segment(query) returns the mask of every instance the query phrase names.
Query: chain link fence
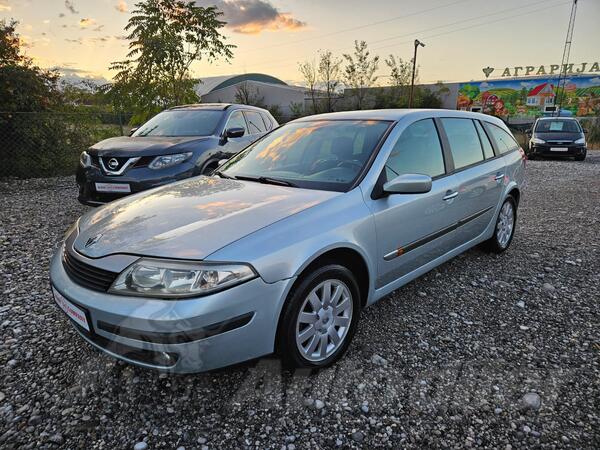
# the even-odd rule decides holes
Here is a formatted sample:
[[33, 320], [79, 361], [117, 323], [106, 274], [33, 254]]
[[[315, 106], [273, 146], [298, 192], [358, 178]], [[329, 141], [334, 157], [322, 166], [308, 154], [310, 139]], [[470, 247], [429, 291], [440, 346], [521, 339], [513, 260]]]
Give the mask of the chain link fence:
[[128, 134], [129, 129], [126, 125], [131, 115], [90, 112], [67, 113], [57, 112], [0, 112], [0, 178], [16, 177], [21, 178], [29, 178], [48, 177], [74, 174], [80, 153], [91, 145], [103, 139]]

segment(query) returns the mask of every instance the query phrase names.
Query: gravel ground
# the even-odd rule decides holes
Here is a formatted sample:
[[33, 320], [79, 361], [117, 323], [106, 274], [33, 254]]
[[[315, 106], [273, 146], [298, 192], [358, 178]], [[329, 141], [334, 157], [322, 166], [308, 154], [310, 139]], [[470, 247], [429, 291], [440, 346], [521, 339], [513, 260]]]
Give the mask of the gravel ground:
[[168, 376], [119, 363], [88, 348], [53, 304], [48, 283], [48, 260], [62, 233], [86, 208], [76, 203], [73, 178], [0, 182], [0, 368], [0, 448], [238, 448], [391, 447], [600, 448], [600, 237], [600, 155], [595, 154], [584, 163], [568, 161], [533, 161], [528, 163], [528, 187], [520, 206], [517, 234], [508, 253], [493, 257], [476, 248], [399, 290], [365, 311], [357, 334], [346, 357], [333, 368], [316, 373], [282, 373], [277, 359], [268, 358], [210, 373], [185, 376]]

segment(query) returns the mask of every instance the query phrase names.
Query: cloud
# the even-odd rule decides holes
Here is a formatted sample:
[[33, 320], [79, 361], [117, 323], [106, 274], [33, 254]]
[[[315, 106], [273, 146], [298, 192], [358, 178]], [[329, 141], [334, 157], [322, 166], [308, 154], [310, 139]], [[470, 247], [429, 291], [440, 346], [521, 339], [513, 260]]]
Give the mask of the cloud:
[[227, 27], [238, 33], [249, 34], [258, 34], [264, 31], [296, 31], [306, 27], [306, 23], [293, 17], [290, 13], [281, 12], [267, 0], [196, 0], [196, 3], [202, 6], [215, 6], [224, 13], [223, 20], [227, 23]]
[[100, 32], [104, 29], [105, 25], [100, 25], [96, 27], [91, 31]]
[[115, 5], [115, 9], [120, 12], [123, 13], [129, 12], [128, 11], [128, 9], [127, 4], [125, 0], [119, 0], [117, 5]]
[[80, 18], [79, 24], [80, 28], [87, 28], [96, 24], [96, 20], [91, 18], [82, 18], [81, 20]]
[[79, 14], [79, 11], [76, 10], [75, 6], [72, 1], [68, 0], [65, 0], [65, 7], [73, 14]]
[[0, 11], [9, 11], [11, 10], [11, 6], [8, 4], [8, 0], [0, 0]]
[[65, 16], [65, 14], [61, 12], [58, 16], [60, 17], [58, 18], [64, 18]]
[[75, 39], [65, 38], [65, 41], [71, 43], [75, 43], [81, 45], [83, 42], [84, 41], [80, 38]]

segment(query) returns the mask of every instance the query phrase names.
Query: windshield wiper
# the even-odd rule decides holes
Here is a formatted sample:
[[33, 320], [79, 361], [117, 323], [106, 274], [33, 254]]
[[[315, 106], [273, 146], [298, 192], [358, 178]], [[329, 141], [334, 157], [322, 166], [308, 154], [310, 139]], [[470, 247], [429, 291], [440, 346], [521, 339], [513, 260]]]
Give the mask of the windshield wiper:
[[216, 171], [212, 174], [215, 175], [216, 175], [222, 178], [229, 179], [237, 179], [236, 177], [228, 175], [221, 171]]
[[258, 177], [244, 176], [238, 176], [235, 178], [241, 180], [254, 181], [259, 182], [265, 184], [270, 184], [291, 187], [299, 187], [293, 183], [288, 181], [275, 178], [268, 177], [262, 176]]

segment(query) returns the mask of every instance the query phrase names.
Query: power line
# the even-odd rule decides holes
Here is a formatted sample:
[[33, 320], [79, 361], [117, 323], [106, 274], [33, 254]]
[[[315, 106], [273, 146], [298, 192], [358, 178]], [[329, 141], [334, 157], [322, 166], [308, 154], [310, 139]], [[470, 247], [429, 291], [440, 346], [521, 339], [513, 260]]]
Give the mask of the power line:
[[265, 47], [255, 48], [247, 51], [244, 53], [254, 53], [260, 51], [291, 45], [299, 44], [332, 36], [362, 29], [412, 17], [434, 11], [442, 9], [472, 0], [458, 0], [453, 2], [403, 15], [354, 27], [344, 29], [324, 34], [290, 42], [286, 42], [279, 44]]
[[[410, 36], [414, 36], [425, 32], [448, 27], [471, 21], [493, 16], [516, 10], [522, 10], [519, 14], [503, 17], [496, 20], [476, 24], [461, 28], [423, 37], [425, 39], [429, 39], [475, 28], [536, 13], [545, 10], [567, 4], [568, 2], [562, 2], [549, 6], [547, 0], [542, 0], [531, 4], [525, 7], [509, 8], [486, 14], [441, 25], [378, 40], [372, 41], [369, 44], [384, 42]], [[251, 64], [250, 67], [258, 67], [267, 65], [271, 68], [275, 68], [290, 67], [299, 63], [297, 62], [271, 65], [281, 61], [281, 59], [277, 60], [263, 61]], [[413, 42], [413, 40], [409, 40], [371, 49], [372, 50], [378, 50], [407, 43]], [[542, 8], [538, 8], [523, 13], [523, 8], [528, 8], [542, 3], [546, 5]], [[345, 46], [331, 50], [335, 52], [346, 50], [352, 47]]]

